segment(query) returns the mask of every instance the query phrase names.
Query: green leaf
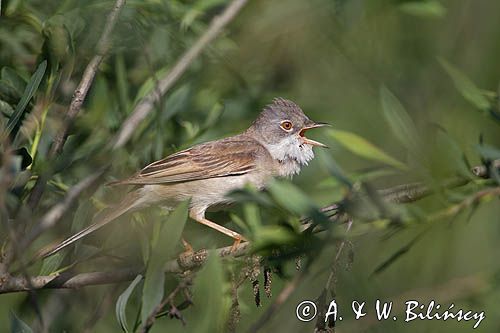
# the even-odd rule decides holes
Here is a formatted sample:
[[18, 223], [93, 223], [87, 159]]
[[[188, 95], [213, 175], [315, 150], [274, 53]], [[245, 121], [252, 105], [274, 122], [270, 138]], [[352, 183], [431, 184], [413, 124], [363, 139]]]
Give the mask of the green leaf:
[[241, 202], [245, 203], [254, 202], [262, 206], [270, 207], [275, 205], [274, 203], [266, 192], [260, 191], [253, 187], [248, 183], [244, 188], [232, 191], [228, 195], [228, 197], [237, 202]]
[[[376, 179], [395, 175], [396, 171], [392, 168], [385, 167], [379, 168], [381, 167], [359, 170], [349, 175], [353, 182], [367, 182], [372, 181]], [[329, 177], [319, 181], [317, 187], [320, 189], [333, 189], [340, 188], [344, 184], [337, 179], [333, 177]]]
[[198, 311], [199, 317], [191, 321], [195, 326], [189, 329], [190, 332], [223, 332], [226, 320], [228, 300], [227, 294], [224, 291], [224, 273], [220, 257], [216, 254], [211, 252], [204, 266], [197, 275], [194, 281], [193, 301], [197, 308], [204, 310]]
[[490, 104], [487, 98], [477, 86], [464, 74], [459, 70], [444, 59], [438, 58], [439, 62], [448, 74], [452, 80], [455, 86], [462, 96], [473, 105], [479, 109], [479, 110], [486, 111], [490, 108]]
[[33, 331], [27, 324], [17, 317], [15, 313], [11, 311], [11, 325], [10, 332], [13, 333], [32, 333]]
[[326, 153], [323, 149], [318, 152], [318, 157], [323, 165], [324, 165], [329, 173], [340, 183], [347, 188], [351, 188], [353, 184], [350, 179], [346, 175], [346, 174], [338, 164], [332, 157], [331, 155]]
[[277, 203], [289, 211], [295, 214], [299, 215], [303, 215], [315, 209], [315, 206], [308, 196], [307, 196], [295, 186], [289, 182], [279, 181], [274, 181], [269, 185], [268, 189]]
[[390, 165], [399, 169], [406, 170], [407, 168], [403, 163], [395, 159], [365, 139], [353, 133], [347, 131], [335, 130], [331, 130], [330, 135], [347, 149], [353, 153], [359, 156], [372, 160]]
[[207, 117], [203, 125], [203, 128], [206, 129], [211, 128], [217, 124], [223, 114], [225, 109], [225, 105], [221, 103], [215, 103], [209, 112]]
[[14, 111], [14, 110], [9, 103], [0, 99], [0, 112], [3, 116], [8, 117], [10, 118], [12, 115]]
[[254, 249], [257, 250], [272, 245], [272, 246], [292, 244], [296, 239], [297, 237], [295, 233], [289, 229], [276, 225], [267, 225], [269, 226], [264, 226], [258, 229], [257, 233], [255, 235], [255, 241], [253, 245]]
[[141, 281], [143, 277], [139, 274], [119, 297], [116, 303], [115, 311], [117, 319], [121, 326], [123, 331], [128, 333], [129, 331], [127, 323], [126, 310], [127, 303], [129, 298], [137, 284]]
[[162, 116], [163, 120], [168, 120], [179, 112], [183, 109], [187, 101], [190, 94], [190, 84], [185, 84], [180, 87], [167, 96], [164, 106], [165, 113]]
[[24, 93], [16, 107], [14, 113], [7, 123], [7, 128], [6, 130], [7, 134], [14, 138], [20, 126], [27, 106], [33, 96], [36, 92], [40, 84], [45, 72], [47, 65], [47, 61], [43, 61], [39, 66], [31, 78], [28, 84], [25, 89]]
[[170, 67], [171, 66], [165, 66], [157, 71], [149, 78], [142, 84], [137, 93], [135, 98], [134, 103], [135, 104], [148, 94], [152, 92], [154, 88], [155, 90], [157, 80], [162, 77], [169, 71]]
[[51, 256], [44, 259], [43, 258], [43, 262], [39, 275], [40, 275], [44, 276], [49, 275], [57, 271], [65, 257], [67, 253], [66, 251], [61, 251]]
[[425, 1], [416, 1], [406, 2], [400, 5], [399, 4], [399, 9], [404, 13], [419, 17], [430, 18], [438, 18], [443, 17], [446, 13], [446, 9], [439, 1], [431, 0]]
[[118, 95], [118, 99], [120, 107], [124, 110], [128, 110], [129, 108], [130, 100], [128, 92], [129, 92], [128, 79], [125, 62], [124, 58], [123, 53], [118, 53], [116, 56], [115, 63], [116, 83]]
[[6, 102], [10, 105], [12, 105], [18, 102], [21, 96], [21, 93], [18, 93], [14, 87], [9, 83], [3, 80], [0, 80], [0, 99]]
[[168, 216], [167, 220], [162, 225], [157, 238], [153, 245], [152, 251], [148, 262], [143, 290], [142, 300], [141, 319], [144, 324], [148, 317], [153, 311], [157, 305], [159, 305], [163, 297], [164, 291], [164, 285], [165, 275], [163, 271], [163, 266], [166, 261], [172, 257], [174, 250], [180, 239], [187, 217], [189, 202], [185, 201], [178, 205], [176, 209]]
[[388, 268], [397, 260], [407, 253], [418, 240], [422, 237], [423, 233], [422, 233], [418, 235], [408, 243], [398, 250], [393, 254], [386, 260], [379, 265], [374, 271], [371, 275], [375, 275], [379, 274], [384, 271]]
[[255, 233], [262, 225], [261, 217], [259, 208], [257, 204], [253, 202], [244, 203], [243, 210], [246, 224], [244, 225], [252, 232], [250, 233]]
[[414, 152], [418, 151], [420, 146], [420, 141], [418, 136], [418, 132], [413, 121], [401, 103], [385, 86], [382, 86], [380, 90], [380, 97], [384, 115], [394, 135], [409, 151]]
[[190, 27], [196, 19], [210, 9], [214, 7], [222, 4], [226, 2], [226, 0], [199, 0], [189, 9], [181, 20], [181, 25], [182, 29], [186, 29]]
[[245, 234], [249, 234], [250, 232], [250, 230], [244, 220], [237, 215], [233, 213], [229, 213], [231, 219], [233, 223], [235, 223], [239, 228], [243, 229]]
[[53, 59], [52, 63], [58, 62], [62, 62], [69, 59], [71, 55], [72, 44], [71, 35], [64, 23], [65, 17], [60, 14], [56, 14], [44, 22], [43, 30], [43, 34], [47, 37], [46, 41], [48, 50], [51, 58]]
[[0, 74], [1, 79], [9, 84], [14, 88], [19, 95], [21, 95], [25, 89], [26, 85], [26, 81], [12, 69], [8, 67], [3, 67]]
[[497, 148], [493, 146], [485, 144], [481, 144], [476, 146], [476, 149], [483, 158], [490, 161], [498, 159], [500, 159], [500, 149]]

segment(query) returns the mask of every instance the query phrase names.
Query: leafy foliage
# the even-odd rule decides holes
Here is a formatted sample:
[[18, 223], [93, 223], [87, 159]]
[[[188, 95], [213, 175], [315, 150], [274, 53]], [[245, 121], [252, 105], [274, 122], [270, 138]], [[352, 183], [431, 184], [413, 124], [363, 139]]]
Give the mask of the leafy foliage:
[[163, 297], [163, 289], [165, 278], [163, 267], [165, 260], [173, 256], [173, 251], [180, 240], [182, 231], [187, 218], [187, 211], [189, 202], [185, 202], [180, 204], [169, 216], [166, 222], [162, 225], [158, 234], [153, 241], [151, 254], [148, 260], [146, 273], [142, 296], [141, 320], [144, 324], [153, 311], [160, 303]]
[[124, 332], [130, 332], [128, 326], [126, 314], [126, 307], [129, 299], [131, 295], [135, 288], [143, 278], [143, 275], [138, 275], [118, 298], [116, 304], [115, 310], [117, 319], [121, 327]]
[[[0, 181], [1, 247], [0, 278], [48, 277], [57, 283], [75, 275], [119, 272], [138, 267], [128, 282], [59, 293], [50, 290], [0, 297], [0, 328], [14, 332], [49, 331], [139, 331], [151, 323], [153, 331], [220, 332], [225, 330], [246, 331], [261, 321], [265, 331], [304, 331], [293, 316], [297, 299], [314, 299], [319, 295], [335, 295], [338, 300], [396, 298], [398, 293], [415, 297], [438, 294], [435, 285], [445, 285], [450, 302], [474, 303], [479, 310], [484, 308], [495, 323], [499, 280], [490, 276], [500, 269], [491, 254], [498, 251], [499, 142], [499, 49], [494, 47], [500, 32], [494, 24], [500, 5], [493, 1], [472, 7], [466, 0], [446, 1], [328, 1], [251, 2], [175, 82], [171, 90], [154, 105], [154, 111], [136, 127], [128, 145], [112, 151], [109, 144], [140, 101], [207, 30], [213, 18], [232, 2], [227, 0], [159, 0], [127, 1], [112, 33], [108, 53], [97, 72], [60, 155], [50, 156], [50, 147], [66, 120], [68, 107], [86, 67], [96, 52], [96, 46], [114, 1], [33, 1], [0, 0]], [[105, 182], [129, 176], [145, 165], [193, 144], [241, 132], [256, 118], [258, 111], [276, 95], [295, 100], [311, 119], [334, 123], [333, 130], [307, 132], [329, 142], [330, 150], [315, 151], [317, 157], [294, 179], [275, 180], [263, 192], [249, 187], [229, 194], [236, 204], [224, 212], [208, 213], [211, 219], [243, 234], [253, 244], [242, 255], [219, 258], [215, 249], [230, 246], [232, 240], [187, 219], [187, 201], [168, 214], [154, 207], [126, 215], [73, 247], [41, 261], [37, 251], [89, 225], [95, 213], [120, 200], [128, 190], [91, 185], [62, 212], [58, 209], [81, 179], [106, 166]], [[192, 245], [203, 264], [165, 275], [166, 263], [178, 270], [182, 236]], [[388, 321], [372, 326], [345, 317], [338, 330], [398, 332], [408, 328]], [[416, 331], [456, 332], [458, 327], [435, 321], [416, 325]], [[32, 243], [26, 241], [47, 215], [58, 216], [57, 224], [41, 232]], [[471, 276], [486, 294], [470, 283], [455, 291], [455, 277]], [[261, 287], [274, 297], [259, 300], [263, 307], [254, 307]], [[40, 178], [46, 183], [38, 203], [34, 198]], [[484, 332], [497, 332], [493, 324], [485, 324]], [[345, 264], [345, 252], [357, 254]], [[291, 290], [288, 301], [279, 293]], [[270, 286], [270, 271], [276, 277]]]

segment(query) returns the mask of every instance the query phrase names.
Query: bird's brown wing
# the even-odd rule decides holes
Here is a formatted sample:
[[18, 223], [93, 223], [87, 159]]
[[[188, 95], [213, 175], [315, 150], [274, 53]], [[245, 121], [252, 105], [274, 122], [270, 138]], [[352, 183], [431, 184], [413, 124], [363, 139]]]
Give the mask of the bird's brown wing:
[[171, 155], [161, 160], [151, 163], [135, 175], [127, 179], [114, 183], [117, 184], [131, 184], [138, 185], [171, 183], [188, 181], [211, 178], [245, 174], [256, 168], [256, 160], [259, 155], [266, 152], [264, 147], [254, 140], [250, 138], [234, 137], [198, 145]]

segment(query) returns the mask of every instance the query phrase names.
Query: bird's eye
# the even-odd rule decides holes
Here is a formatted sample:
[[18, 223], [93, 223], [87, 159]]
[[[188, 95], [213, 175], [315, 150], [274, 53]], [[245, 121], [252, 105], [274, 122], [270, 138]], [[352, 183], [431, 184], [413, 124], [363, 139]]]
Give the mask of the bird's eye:
[[283, 121], [280, 126], [285, 130], [288, 131], [292, 129], [293, 125], [290, 121]]

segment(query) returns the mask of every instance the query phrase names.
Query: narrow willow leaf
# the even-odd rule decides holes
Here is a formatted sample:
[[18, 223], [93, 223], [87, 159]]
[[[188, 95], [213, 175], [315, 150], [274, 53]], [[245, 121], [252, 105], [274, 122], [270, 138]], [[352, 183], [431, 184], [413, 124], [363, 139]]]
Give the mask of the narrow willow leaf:
[[157, 80], [157, 78], [162, 77], [168, 72], [170, 68], [169, 66], [165, 66], [157, 71], [149, 78], [142, 84], [137, 93], [135, 98], [134, 103], [135, 104], [144, 97], [150, 93], [155, 89]]
[[347, 149], [353, 153], [362, 157], [372, 160], [384, 163], [403, 170], [408, 168], [401, 162], [390, 156], [379, 148], [374, 145], [365, 139], [361, 137], [356, 134], [346, 131], [336, 130], [331, 130], [330, 135]]
[[0, 99], [0, 113], [5, 117], [11, 117], [14, 111], [14, 110], [9, 103]]
[[143, 278], [142, 275], [139, 274], [119, 297], [116, 303], [115, 311], [117, 319], [121, 326], [123, 331], [127, 333], [130, 332], [128, 328], [126, 313], [126, 309], [129, 298], [135, 288]]
[[0, 73], [0, 76], [2, 80], [10, 84], [16, 91], [20, 96], [23, 93], [26, 86], [26, 81], [12, 69], [8, 67], [3, 67]]
[[248, 227], [252, 232], [256, 232], [262, 225], [259, 208], [258, 207], [256, 203], [248, 202], [250, 203], [245, 203], [243, 208], [245, 220]]
[[230, 217], [233, 223], [235, 224], [244, 231], [245, 234], [249, 234], [250, 232], [250, 230], [244, 220], [237, 215], [233, 213], [229, 213]]
[[143, 290], [142, 300], [141, 319], [144, 324], [148, 317], [153, 311], [157, 305], [159, 305], [163, 297], [164, 291], [164, 285], [165, 275], [163, 271], [163, 266], [166, 261], [172, 257], [174, 250], [180, 239], [187, 217], [189, 202], [185, 201], [180, 204], [168, 217], [166, 221], [162, 225], [157, 239], [153, 246], [146, 271], [145, 280]]
[[267, 247], [267, 246], [286, 245], [292, 244], [296, 238], [296, 234], [289, 229], [285, 228], [281, 226], [273, 225], [268, 225], [260, 228], [256, 234], [255, 241], [252, 245], [255, 250]]
[[223, 114], [225, 110], [225, 105], [221, 103], [215, 103], [209, 112], [207, 117], [203, 125], [203, 128], [206, 129], [211, 128], [217, 124]]
[[399, 4], [399, 9], [404, 13], [419, 17], [432, 18], [438, 18], [443, 17], [446, 13], [446, 9], [439, 1], [431, 0], [426, 0], [424, 1], [416, 1], [406, 2], [400, 5]]
[[386, 260], [379, 265], [374, 271], [371, 275], [375, 275], [379, 274], [384, 271], [392, 265], [395, 261], [399, 259], [408, 252], [417, 241], [422, 237], [423, 233], [421, 233], [404, 246], [398, 250]]
[[43, 260], [43, 263], [39, 274], [43, 276], [49, 275], [57, 271], [59, 268], [65, 257], [67, 253], [67, 251], [62, 251], [57, 253], [52, 256], [48, 257]]
[[476, 146], [476, 149], [483, 158], [487, 160], [493, 160], [500, 159], [500, 149], [497, 148], [493, 146], [485, 144], [481, 144]]
[[27, 324], [16, 316], [14, 312], [11, 312], [11, 325], [10, 332], [13, 333], [32, 333], [33, 331]]
[[269, 191], [277, 203], [289, 211], [294, 213], [298, 215], [302, 215], [307, 213], [315, 209], [315, 207], [311, 200], [305, 194], [292, 184], [288, 182], [280, 181], [273, 181], [268, 188]]
[[438, 128], [438, 131], [436, 135], [436, 141], [437, 147], [435, 148], [438, 154], [438, 158], [441, 162], [440, 164], [447, 167], [452, 170], [464, 177], [472, 177], [470, 170], [470, 166], [467, 165], [465, 158], [464, 153], [460, 148], [458, 144], [444, 129]]
[[47, 61], [43, 61], [39, 66], [31, 78], [25, 89], [24, 93], [16, 107], [12, 116], [8, 121], [6, 130], [7, 134], [14, 138], [21, 124], [26, 108], [32, 97], [33, 97], [37, 90], [45, 73], [47, 65]]
[[220, 257], [214, 253], [210, 253], [206, 263], [197, 275], [194, 282], [194, 297], [193, 301], [197, 308], [204, 310], [198, 312], [198, 317], [187, 323], [192, 323], [194, 327], [187, 329], [191, 332], [224, 332], [225, 317], [227, 314], [227, 307], [229, 303], [227, 299], [227, 295], [224, 291], [224, 273]]
[[185, 30], [192, 26], [193, 22], [199, 17], [203, 15], [205, 12], [214, 7], [225, 3], [227, 0], [202, 0], [194, 3], [194, 4], [186, 13], [181, 20], [181, 28]]
[[118, 53], [116, 57], [115, 63], [116, 83], [118, 96], [118, 100], [120, 107], [124, 110], [129, 110], [130, 98], [128, 92], [129, 92], [128, 79], [127, 75], [125, 62], [124, 58], [123, 53]]
[[323, 149], [318, 152], [318, 157], [321, 162], [326, 168], [331, 175], [339, 182], [344, 186], [348, 188], [351, 188], [353, 184], [352, 184], [351, 180], [347, 177], [345, 172], [331, 156], [331, 155], [326, 153]]
[[0, 99], [11, 105], [13, 105], [17, 103], [20, 99], [21, 95], [21, 93], [17, 93], [16, 89], [9, 83], [4, 81], [5, 80], [0, 80]]
[[464, 74], [459, 70], [444, 59], [438, 59], [440, 63], [452, 80], [455, 86], [462, 96], [473, 105], [479, 109], [479, 110], [486, 111], [490, 108], [490, 104], [487, 98], [479, 88]]
[[380, 90], [380, 97], [384, 115], [393, 133], [398, 140], [400, 142], [411, 152], [416, 152], [419, 150], [420, 144], [417, 130], [413, 121], [399, 100], [383, 85]]
[[190, 95], [190, 84], [184, 84], [172, 92], [166, 99], [164, 104], [164, 108], [165, 112], [162, 115], [162, 121], [166, 121], [174, 116], [183, 109]]

